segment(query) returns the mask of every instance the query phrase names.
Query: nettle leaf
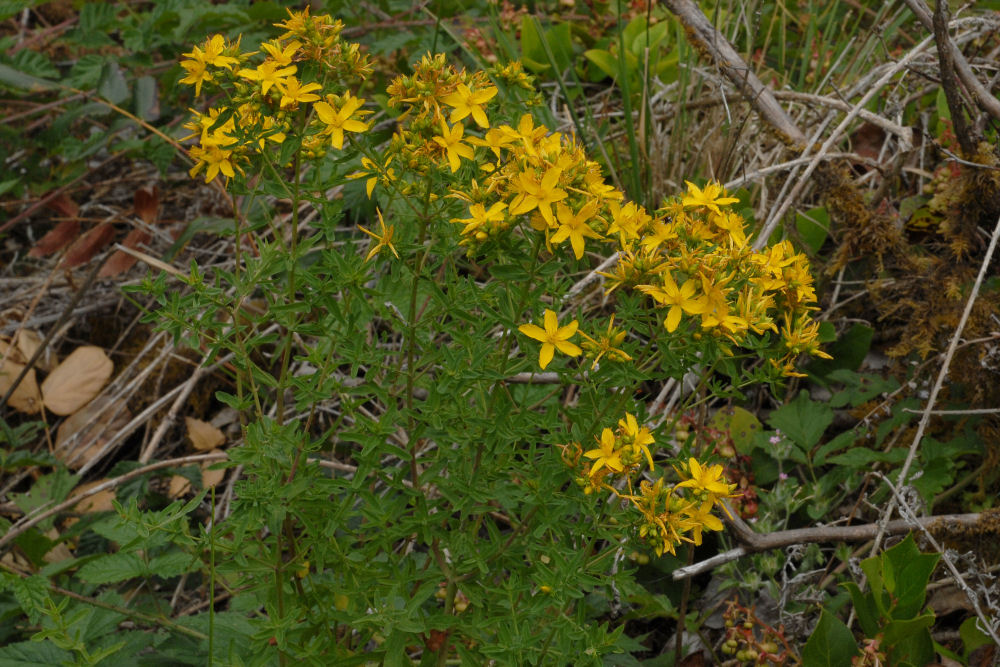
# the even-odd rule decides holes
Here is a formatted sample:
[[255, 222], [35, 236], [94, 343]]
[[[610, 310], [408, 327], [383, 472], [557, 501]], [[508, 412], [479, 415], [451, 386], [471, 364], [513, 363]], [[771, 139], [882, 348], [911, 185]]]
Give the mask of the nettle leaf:
[[146, 575], [150, 572], [138, 555], [131, 553], [116, 553], [99, 558], [84, 565], [78, 572], [78, 577], [85, 582], [96, 584], [114, 583]]
[[38, 575], [23, 578], [3, 572], [3, 577], [24, 612], [34, 624], [39, 623], [51, 600], [48, 581], [45, 577]]
[[774, 428], [779, 430], [803, 450], [807, 452], [818, 443], [823, 434], [833, 419], [833, 410], [825, 404], [811, 400], [806, 391], [799, 393], [793, 401], [772, 412], [767, 421]]
[[850, 667], [852, 658], [859, 654], [853, 635], [844, 623], [824, 609], [817, 625], [802, 651], [803, 664], [809, 667]]
[[39, 665], [53, 665], [74, 664], [73, 654], [58, 647], [53, 643], [44, 641], [27, 641], [11, 644], [0, 648], [0, 663], [6, 667], [39, 667]]

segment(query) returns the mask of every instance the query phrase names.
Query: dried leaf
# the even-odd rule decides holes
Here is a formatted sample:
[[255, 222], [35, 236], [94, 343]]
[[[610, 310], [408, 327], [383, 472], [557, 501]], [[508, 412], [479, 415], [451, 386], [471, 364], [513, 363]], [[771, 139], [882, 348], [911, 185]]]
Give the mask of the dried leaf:
[[91, 259], [113, 239], [115, 229], [110, 223], [103, 223], [85, 233], [66, 252], [61, 265], [65, 268], [73, 268], [87, 262]]
[[[26, 414], [33, 414], [41, 411], [42, 399], [39, 389], [34, 368], [32, 368], [26, 374], [8, 400], [8, 404], [15, 409]], [[0, 364], [0, 397], [6, 394], [14, 382], [25, 368], [24, 364], [18, 363], [9, 358]]]
[[[201, 464], [202, 476], [202, 488], [210, 488], [219, 484], [225, 477], [226, 470], [222, 469], [209, 469], [215, 462], [205, 462]], [[175, 499], [185, 495], [191, 492], [191, 485], [190, 480], [181, 475], [173, 475], [171, 478], [168, 493], [169, 498]], [[215, 453], [221, 452], [221, 450], [215, 449], [210, 452]]]
[[[73, 557], [72, 553], [64, 542], [54, 545], [43, 557], [43, 561], [47, 563], [56, 563], [68, 560]], [[60, 535], [55, 527], [45, 532], [45, 537], [55, 542], [59, 539]]]
[[[39, 333], [33, 330], [21, 329], [17, 335], [16, 340], [16, 344], [18, 349], [25, 360], [32, 358], [41, 345], [43, 338]], [[51, 348], [46, 348], [41, 355], [35, 362], [35, 367], [46, 372], [51, 371], [56, 364], [56, 357]]]
[[886, 139], [886, 132], [880, 127], [871, 123], [865, 122], [854, 131], [850, 136], [851, 144], [854, 150], [858, 155], [872, 159], [877, 160]]
[[28, 357], [24, 357], [18, 346], [12, 345], [9, 338], [0, 338], [0, 360], [6, 359], [21, 364], [25, 364]]
[[211, 450], [221, 445], [225, 442], [225, 437], [221, 430], [204, 421], [188, 417], [185, 420], [189, 436], [195, 450], [200, 451], [206, 451]]
[[127, 424], [132, 415], [122, 399], [111, 399], [107, 397], [100, 397], [73, 414], [62, 423], [57, 431], [55, 456], [73, 470], [79, 469], [94, 457], [99, 455], [102, 448], [115, 433]]
[[78, 219], [72, 218], [60, 222], [51, 230], [42, 237], [28, 253], [28, 257], [42, 257], [60, 250], [76, 239], [79, 235], [80, 231], [80, 223]]
[[[114, 489], [106, 489], [95, 494], [80, 501], [75, 507], [76, 511], [82, 513], [92, 513], [109, 511], [113, 510], [112, 500], [116, 497]], [[102, 479], [80, 485], [73, 490], [70, 497], [80, 495], [100, 484], [106, 483], [107, 479]]]
[[[226, 469], [210, 469], [216, 462], [206, 462], [202, 464], [202, 482], [203, 488], [210, 488], [219, 484], [224, 478], [226, 473]], [[209, 453], [221, 453], [221, 450], [215, 449]]]
[[144, 188], [137, 189], [134, 194], [134, 206], [135, 212], [146, 224], [151, 225], [155, 224], [159, 216], [159, 189], [154, 186], [151, 190]]
[[75, 350], [58, 366], [49, 374], [42, 384], [41, 390], [45, 406], [56, 415], [68, 415], [77, 411], [93, 399], [109, 380], [113, 371], [113, 363], [100, 347], [84, 346]]
[[[120, 250], [112, 254], [99, 271], [98, 278], [112, 277], [123, 273], [131, 268], [136, 264], [138, 260], [135, 256]], [[151, 238], [149, 233], [141, 229], [133, 229], [126, 237], [121, 244], [128, 248], [133, 249], [137, 248], [140, 244], [146, 243]]]
[[47, 207], [63, 217], [70, 218], [77, 217], [79, 213], [79, 205], [64, 192], [45, 203]]

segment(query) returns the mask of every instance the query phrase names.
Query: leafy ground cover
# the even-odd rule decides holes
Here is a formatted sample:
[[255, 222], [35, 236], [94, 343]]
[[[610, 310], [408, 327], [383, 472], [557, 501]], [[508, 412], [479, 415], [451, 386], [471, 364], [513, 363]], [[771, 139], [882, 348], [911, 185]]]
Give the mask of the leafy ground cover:
[[605, 4], [297, 4], [173, 1], [159, 3], [0, 3], [2, 295], [0, 661], [12, 664], [966, 664], [990, 664], [997, 656], [998, 281], [993, 260], [1000, 224], [999, 102], [993, 91], [999, 8], [865, 2]]

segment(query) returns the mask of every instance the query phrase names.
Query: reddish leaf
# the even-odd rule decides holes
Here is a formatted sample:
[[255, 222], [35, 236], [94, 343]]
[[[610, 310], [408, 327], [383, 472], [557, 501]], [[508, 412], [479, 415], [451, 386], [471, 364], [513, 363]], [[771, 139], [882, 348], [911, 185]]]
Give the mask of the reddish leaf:
[[86, 232], [67, 251], [62, 262], [63, 268], [73, 268], [87, 262], [91, 259], [112, 240], [114, 233], [114, 227], [109, 223], [104, 223]]
[[61, 193], [46, 203], [46, 206], [58, 214], [63, 217], [70, 218], [77, 217], [79, 213], [79, 206], [65, 193]]
[[[98, 278], [112, 277], [120, 274], [130, 269], [138, 260], [136, 257], [118, 249], [106, 262], [99, 272]], [[141, 229], [133, 229], [126, 237], [122, 243], [122, 245], [133, 250], [150, 239], [150, 234]]]
[[80, 224], [78, 219], [74, 218], [70, 218], [59, 223], [39, 240], [33, 248], [28, 253], [28, 257], [41, 257], [57, 251], [63, 248], [79, 236], [80, 230]]
[[134, 194], [134, 206], [135, 212], [147, 225], [153, 225], [157, 221], [159, 214], [159, 189], [154, 186], [151, 191], [145, 188], [137, 189]]

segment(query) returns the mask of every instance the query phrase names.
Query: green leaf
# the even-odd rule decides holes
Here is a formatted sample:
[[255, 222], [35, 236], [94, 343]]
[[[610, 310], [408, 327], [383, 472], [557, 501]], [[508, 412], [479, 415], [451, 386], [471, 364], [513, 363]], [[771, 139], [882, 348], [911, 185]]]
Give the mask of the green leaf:
[[53, 89], [59, 87], [55, 83], [22, 72], [14, 68], [4, 64], [0, 64], [0, 84], [30, 92], [40, 92]]
[[834, 343], [826, 346], [826, 352], [831, 355], [833, 359], [816, 359], [809, 363], [806, 370], [811, 374], [820, 378], [825, 379], [834, 371], [841, 369], [854, 371], [859, 368], [867, 355], [870, 348], [874, 333], [874, 329], [862, 324], [855, 324]]
[[75, 664], [73, 660], [73, 654], [57, 647], [51, 642], [26, 641], [12, 644], [0, 648], [0, 663], [5, 667], [49, 667], [53, 665]]
[[731, 407], [718, 410], [709, 422], [713, 428], [729, 433], [735, 447], [738, 452], [748, 455], [754, 446], [755, 434], [763, 428], [757, 417], [742, 407]]
[[853, 430], [849, 430], [839, 434], [817, 449], [813, 457], [813, 461], [814, 465], [823, 465], [826, 461], [826, 457], [830, 454], [834, 453], [851, 446], [854, 442], [857, 436]]
[[151, 558], [148, 569], [151, 574], [163, 578], [171, 578], [186, 573], [195, 565], [195, 561], [190, 554], [180, 551], [175, 550], [165, 554]]
[[833, 419], [833, 411], [826, 404], [810, 400], [807, 392], [803, 391], [798, 394], [794, 400], [772, 412], [768, 419], [768, 423], [774, 428], [778, 429], [804, 451], [807, 452], [818, 443], [824, 432]]
[[978, 648], [992, 643], [992, 639], [985, 633], [979, 629], [977, 617], [973, 616], [962, 623], [960, 627], [959, 631], [963, 644], [963, 656], [967, 659], [970, 653]]
[[77, 574], [80, 579], [88, 583], [99, 584], [113, 583], [147, 575], [149, 572], [142, 560], [135, 553], [117, 553], [104, 556], [99, 559], [89, 562], [82, 567]]
[[940, 554], [922, 554], [917, 547], [911, 533], [903, 541], [886, 551], [883, 557], [883, 565], [888, 591], [895, 596], [896, 600], [892, 614], [893, 619], [901, 620], [915, 617], [923, 607], [926, 597], [926, 589], [930, 578], [940, 558]]
[[612, 79], [616, 79], [618, 71], [618, 64], [617, 60], [609, 51], [601, 49], [591, 49], [585, 51], [583, 55], [607, 76]]
[[159, 107], [157, 82], [154, 77], [146, 75], [136, 79], [133, 95], [134, 99], [134, 110], [136, 115], [140, 118], [147, 121], [155, 121], [159, 116]]
[[815, 207], [803, 213], [796, 213], [796, 228], [803, 242], [813, 255], [817, 255], [829, 235], [830, 223], [829, 215], [825, 207]]
[[875, 637], [878, 633], [880, 629], [880, 613], [874, 601], [874, 596], [870, 593], [863, 593], [857, 584], [852, 581], [842, 584], [850, 595], [862, 630], [867, 637]]
[[852, 658], [859, 654], [856, 643], [852, 634], [845, 624], [824, 609], [817, 625], [802, 651], [802, 661], [803, 667], [850, 667]]
[[129, 94], [128, 84], [120, 67], [117, 62], [108, 62], [103, 66], [101, 77], [97, 87], [98, 94], [114, 104], [119, 105], [128, 98]]
[[880, 450], [873, 450], [861, 447], [857, 447], [839, 455], [827, 458], [825, 462], [840, 465], [844, 465], [853, 468], [861, 468], [875, 462], [900, 463], [906, 458], [907, 450], [899, 448], [884, 452]]
[[8, 586], [12, 591], [21, 608], [33, 623], [38, 624], [51, 601], [48, 580], [40, 575], [35, 575], [25, 578], [4, 573], [4, 578]]

